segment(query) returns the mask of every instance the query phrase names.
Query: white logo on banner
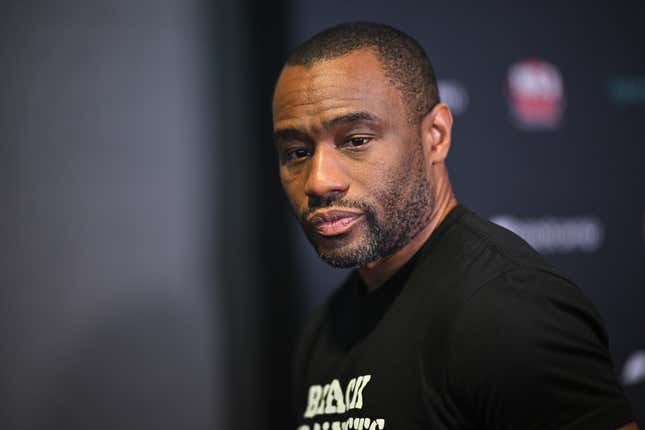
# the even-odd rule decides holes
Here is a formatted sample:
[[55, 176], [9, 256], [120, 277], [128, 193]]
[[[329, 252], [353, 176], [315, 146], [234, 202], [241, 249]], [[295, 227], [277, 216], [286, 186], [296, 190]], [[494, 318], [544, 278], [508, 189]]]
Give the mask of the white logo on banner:
[[522, 219], [507, 215], [498, 215], [491, 218], [491, 221], [514, 232], [525, 240], [538, 251], [549, 253], [563, 253], [576, 251], [587, 252], [593, 252], [600, 247], [604, 238], [604, 228], [602, 222], [594, 217], [579, 217], [561, 218], [551, 217]]
[[456, 115], [460, 115], [464, 113], [468, 107], [469, 103], [469, 96], [467, 90], [462, 84], [455, 80], [449, 79], [442, 79], [437, 83], [441, 100], [449, 106], [452, 112]]
[[623, 368], [622, 375], [622, 381], [623, 385], [633, 385], [645, 381], [645, 351], [639, 350], [641, 351], [636, 351], [629, 356]]

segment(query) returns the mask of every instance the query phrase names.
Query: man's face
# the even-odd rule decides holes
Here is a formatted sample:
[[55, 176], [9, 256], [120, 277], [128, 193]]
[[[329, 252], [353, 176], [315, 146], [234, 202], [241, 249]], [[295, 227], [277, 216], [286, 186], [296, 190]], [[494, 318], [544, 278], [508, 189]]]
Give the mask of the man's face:
[[317, 63], [310, 67], [287, 65], [279, 78], [273, 101], [274, 129], [280, 162], [280, 175], [283, 186], [308, 238], [324, 260], [337, 267], [361, 266], [393, 253], [405, 245], [428, 223], [433, 205], [432, 181], [427, 173], [419, 126], [411, 123], [399, 92], [383, 74], [378, 58], [371, 50], [358, 50], [346, 55]]

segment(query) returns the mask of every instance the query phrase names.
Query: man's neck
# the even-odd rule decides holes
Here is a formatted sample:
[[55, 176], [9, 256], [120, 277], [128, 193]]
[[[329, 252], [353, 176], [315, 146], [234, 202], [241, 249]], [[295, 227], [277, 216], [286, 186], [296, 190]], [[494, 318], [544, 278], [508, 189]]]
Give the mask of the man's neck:
[[366, 286], [369, 292], [373, 291], [384, 283], [412, 258], [428, 239], [436, 228], [457, 204], [457, 200], [451, 191], [438, 198], [429, 222], [410, 242], [394, 253], [388, 256], [372, 262], [358, 269], [359, 274]]

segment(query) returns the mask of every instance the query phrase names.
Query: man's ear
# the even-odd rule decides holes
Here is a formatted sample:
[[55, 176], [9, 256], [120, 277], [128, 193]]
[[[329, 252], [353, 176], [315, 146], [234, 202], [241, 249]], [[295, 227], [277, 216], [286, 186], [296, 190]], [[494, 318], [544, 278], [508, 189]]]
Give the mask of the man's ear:
[[432, 164], [443, 163], [448, 155], [451, 143], [451, 133], [453, 118], [450, 110], [447, 104], [443, 103], [439, 103], [422, 119], [421, 126], [421, 136], [426, 158]]

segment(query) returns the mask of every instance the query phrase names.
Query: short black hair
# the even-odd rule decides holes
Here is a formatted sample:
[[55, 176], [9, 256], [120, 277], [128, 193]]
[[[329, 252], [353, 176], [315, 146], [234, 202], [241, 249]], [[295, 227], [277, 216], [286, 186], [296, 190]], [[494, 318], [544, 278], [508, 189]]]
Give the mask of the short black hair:
[[316, 34], [292, 51], [286, 64], [291, 65], [311, 66], [318, 62], [335, 58], [360, 49], [373, 49], [382, 66], [385, 75], [393, 86], [399, 90], [406, 105], [411, 122], [418, 122], [440, 101], [435, 74], [431, 63], [425, 51], [415, 39], [405, 33], [386, 24], [367, 22], [351, 22], [337, 25]]

